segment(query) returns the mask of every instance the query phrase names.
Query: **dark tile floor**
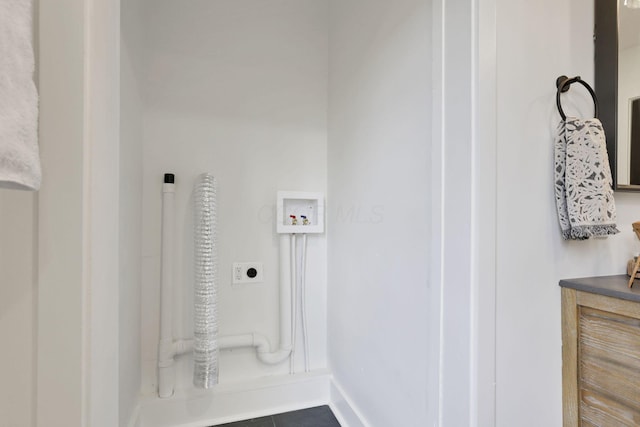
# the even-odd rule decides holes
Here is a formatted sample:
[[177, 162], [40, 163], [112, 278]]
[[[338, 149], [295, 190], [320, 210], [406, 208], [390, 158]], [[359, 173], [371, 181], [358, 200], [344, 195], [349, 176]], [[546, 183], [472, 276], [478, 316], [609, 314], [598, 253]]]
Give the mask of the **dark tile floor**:
[[340, 427], [340, 425], [328, 406], [321, 406], [312, 408], [275, 415], [242, 421], [220, 425], [216, 427]]

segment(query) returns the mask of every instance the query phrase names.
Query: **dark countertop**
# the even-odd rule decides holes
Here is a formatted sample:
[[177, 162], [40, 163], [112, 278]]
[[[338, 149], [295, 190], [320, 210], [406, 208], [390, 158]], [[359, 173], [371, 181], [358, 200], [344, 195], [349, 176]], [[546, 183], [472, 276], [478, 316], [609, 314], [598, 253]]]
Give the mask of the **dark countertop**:
[[636, 279], [632, 288], [628, 289], [628, 284], [629, 276], [623, 275], [615, 275], [611, 276], [606, 276], [568, 279], [560, 280], [559, 286], [586, 292], [637, 302], [640, 302], [640, 279]]

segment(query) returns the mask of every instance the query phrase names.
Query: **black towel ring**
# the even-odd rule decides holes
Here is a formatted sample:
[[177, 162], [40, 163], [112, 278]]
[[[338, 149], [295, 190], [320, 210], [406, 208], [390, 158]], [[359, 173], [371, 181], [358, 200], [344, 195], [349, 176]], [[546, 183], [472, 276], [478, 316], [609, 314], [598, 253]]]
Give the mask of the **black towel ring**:
[[561, 93], [567, 92], [573, 83], [579, 83], [585, 87], [589, 92], [593, 98], [595, 110], [594, 116], [597, 118], [598, 116], [598, 102], [597, 97], [593, 89], [584, 81], [578, 76], [571, 78], [563, 75], [558, 77], [556, 81], [557, 92], [556, 97], [556, 101], [558, 110], [563, 121], [567, 119], [562, 108], [560, 98]]

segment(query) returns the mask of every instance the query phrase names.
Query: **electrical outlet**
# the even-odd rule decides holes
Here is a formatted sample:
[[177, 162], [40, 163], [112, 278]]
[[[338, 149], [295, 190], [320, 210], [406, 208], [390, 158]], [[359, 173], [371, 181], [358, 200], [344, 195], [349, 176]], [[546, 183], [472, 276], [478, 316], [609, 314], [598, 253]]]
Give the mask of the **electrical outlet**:
[[262, 283], [264, 281], [263, 276], [263, 264], [259, 262], [234, 262], [232, 268], [232, 284], [258, 283]]

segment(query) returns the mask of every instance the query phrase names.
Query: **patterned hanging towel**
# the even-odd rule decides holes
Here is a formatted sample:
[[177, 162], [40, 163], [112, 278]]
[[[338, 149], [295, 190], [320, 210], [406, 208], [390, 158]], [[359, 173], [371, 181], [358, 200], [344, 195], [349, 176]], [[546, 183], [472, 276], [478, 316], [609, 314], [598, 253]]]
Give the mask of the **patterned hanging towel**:
[[616, 224], [616, 211], [613, 192], [613, 185], [606, 147], [605, 135], [601, 122], [597, 119], [581, 119], [568, 117], [565, 121], [560, 122], [555, 147], [555, 192], [558, 215], [563, 239], [584, 240], [593, 237], [600, 237], [619, 233]]

